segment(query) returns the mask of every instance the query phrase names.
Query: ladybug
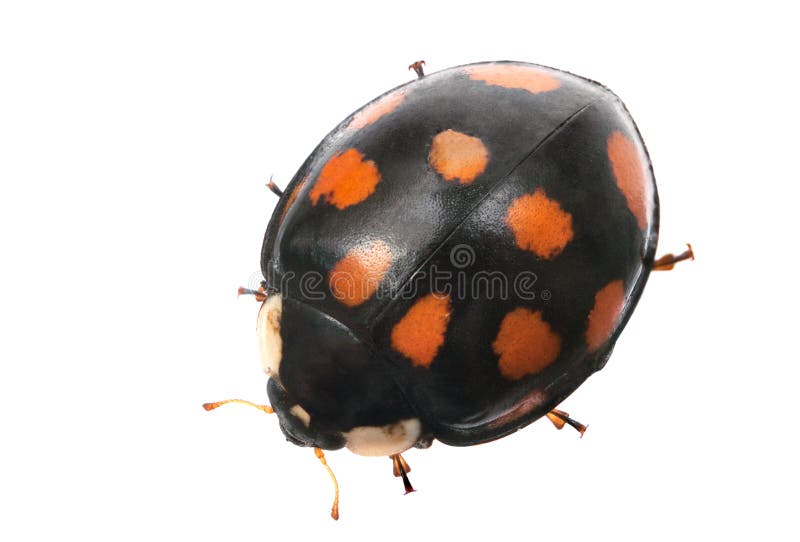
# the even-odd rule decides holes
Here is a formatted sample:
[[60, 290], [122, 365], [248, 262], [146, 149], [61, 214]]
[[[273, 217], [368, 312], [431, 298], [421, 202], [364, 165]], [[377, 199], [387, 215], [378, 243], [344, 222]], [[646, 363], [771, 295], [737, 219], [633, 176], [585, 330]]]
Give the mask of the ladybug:
[[[429, 447], [434, 439], [451, 446], [469, 446], [501, 438], [546, 415], [559, 429], [567, 423], [583, 433], [586, 427], [555, 408], [608, 360], [615, 343], [638, 302], [651, 271], [671, 268], [676, 262], [693, 257], [692, 250], [655, 260], [659, 221], [659, 202], [650, 160], [637, 128], [620, 99], [601, 84], [560, 70], [522, 62], [489, 62], [460, 66], [425, 76], [422, 61], [412, 64], [419, 78], [385, 93], [349, 116], [321, 141], [283, 191], [268, 184], [280, 197], [266, 231], [260, 260], [264, 279], [258, 291], [240, 289], [262, 302], [257, 317], [258, 342], [271, 406], [258, 407], [276, 414], [288, 442], [313, 449], [336, 483], [322, 451], [346, 448], [359, 455], [390, 457], [408, 492], [413, 491], [402, 451]], [[332, 515], [338, 518], [338, 484]], [[203, 405], [210, 410], [230, 400]]]

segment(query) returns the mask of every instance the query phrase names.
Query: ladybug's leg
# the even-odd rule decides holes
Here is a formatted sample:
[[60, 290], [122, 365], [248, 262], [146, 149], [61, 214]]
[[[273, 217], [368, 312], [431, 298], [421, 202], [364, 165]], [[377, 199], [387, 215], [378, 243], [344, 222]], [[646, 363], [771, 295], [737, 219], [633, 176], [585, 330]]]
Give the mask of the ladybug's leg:
[[657, 271], [664, 271], [673, 269], [674, 265], [678, 262], [691, 259], [694, 260], [694, 256], [691, 244], [687, 244], [687, 250], [677, 256], [673, 254], [668, 254], [657, 259], [653, 264], [652, 270]]
[[259, 405], [246, 400], [238, 399], [230, 399], [212, 403], [206, 403], [202, 405], [205, 410], [210, 411], [219, 407], [225, 404], [232, 403], [238, 403], [243, 404], [259, 409], [266, 413], [270, 414], [275, 413], [271, 406], [267, 405]]
[[411, 469], [410, 467], [400, 453], [389, 456], [393, 463], [393, 473], [395, 477], [402, 477], [405, 489], [405, 494], [406, 494], [416, 491], [411, 484], [407, 474]]
[[339, 520], [339, 488], [337, 480], [333, 472], [327, 462], [322, 449], [314, 447], [314, 452], [316, 456], [320, 461], [327, 471], [334, 485], [335, 493], [334, 501], [331, 510], [331, 517], [335, 520]]
[[425, 65], [425, 61], [424, 60], [420, 60], [411, 64], [408, 68], [409, 70], [413, 69], [419, 78], [422, 78], [424, 76], [423, 65]]
[[257, 302], [261, 302], [265, 301], [267, 296], [264, 288], [265, 284], [265, 281], [262, 281], [261, 285], [259, 286], [258, 290], [254, 290], [242, 287], [238, 288], [237, 295], [254, 295]]
[[281, 197], [283, 193], [283, 192], [273, 181], [271, 176], [270, 179], [266, 186], [275, 194], [279, 197]]
[[563, 411], [556, 409], [554, 409], [547, 413], [547, 417], [559, 431], [566, 424], [574, 428], [580, 433], [581, 437], [583, 436], [588, 426], [581, 423], [569, 417], [569, 414]]

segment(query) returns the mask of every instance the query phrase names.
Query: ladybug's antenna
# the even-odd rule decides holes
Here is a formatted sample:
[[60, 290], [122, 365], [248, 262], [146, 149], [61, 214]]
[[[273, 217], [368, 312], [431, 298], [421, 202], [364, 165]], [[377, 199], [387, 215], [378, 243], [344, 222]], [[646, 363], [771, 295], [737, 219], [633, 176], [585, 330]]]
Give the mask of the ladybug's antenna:
[[[331, 517], [335, 520], [339, 520], [339, 488], [337, 480], [330, 466], [328, 465], [323, 452], [320, 448], [314, 448], [315, 454], [327, 471], [334, 485], [335, 493], [333, 504], [331, 510]], [[237, 403], [256, 408], [268, 414], [274, 414], [274, 409], [268, 405], [259, 405], [246, 400], [238, 399], [230, 399], [211, 403], [206, 403], [201, 406], [207, 411], [211, 411], [223, 405], [231, 403]], [[407, 480], [404, 475], [404, 479]]]
[[408, 478], [407, 473], [412, 470], [400, 453], [389, 456], [393, 463], [393, 473], [395, 477], [402, 477], [405, 489], [405, 494], [407, 494], [415, 491]]
[[581, 423], [569, 417], [569, 414], [563, 411], [556, 409], [554, 409], [547, 413], [547, 418], [552, 422], [556, 429], [561, 430], [566, 424], [571, 426], [579, 432], [581, 437], [582, 438], [588, 426]]
[[271, 175], [269, 181], [266, 185], [271, 191], [279, 197], [281, 197], [283, 193], [283, 191], [273, 182], [272, 177]]
[[334, 485], [335, 493], [334, 501], [331, 510], [331, 517], [335, 520], [339, 520], [339, 488], [337, 480], [330, 466], [328, 465], [322, 449], [314, 447], [314, 451], [315, 455], [320, 461], [327, 471]]
[[258, 409], [268, 414], [275, 413], [272, 407], [268, 405], [259, 405], [246, 400], [240, 399], [230, 399], [217, 402], [209, 403], [205, 403], [201, 406], [207, 411], [211, 411], [223, 405], [231, 403], [235, 403], [244, 404]]
[[653, 264], [652, 270], [657, 271], [665, 271], [673, 269], [675, 264], [681, 261], [688, 260], [694, 260], [693, 250], [691, 244], [687, 243], [687, 250], [677, 256], [673, 254], [667, 254], [656, 260]]

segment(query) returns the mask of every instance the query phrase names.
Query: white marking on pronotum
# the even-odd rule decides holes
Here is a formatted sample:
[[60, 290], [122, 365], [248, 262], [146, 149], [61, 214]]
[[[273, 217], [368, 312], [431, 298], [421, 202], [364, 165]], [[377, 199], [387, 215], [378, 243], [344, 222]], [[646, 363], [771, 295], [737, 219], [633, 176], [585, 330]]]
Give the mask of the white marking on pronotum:
[[282, 300], [280, 294], [274, 294], [263, 302], [258, 314], [257, 323], [258, 342], [263, 369], [268, 376], [278, 378], [280, 364], [282, 356], [282, 342], [280, 334], [280, 325], [282, 309]]
[[311, 419], [310, 414], [301, 406], [299, 404], [292, 406], [289, 412], [296, 417], [301, 420], [305, 427], [309, 427]]
[[343, 433], [347, 448], [354, 453], [365, 456], [386, 456], [400, 453], [412, 447], [419, 438], [421, 431], [420, 419], [412, 418], [383, 426], [368, 426], [356, 427], [347, 432]]

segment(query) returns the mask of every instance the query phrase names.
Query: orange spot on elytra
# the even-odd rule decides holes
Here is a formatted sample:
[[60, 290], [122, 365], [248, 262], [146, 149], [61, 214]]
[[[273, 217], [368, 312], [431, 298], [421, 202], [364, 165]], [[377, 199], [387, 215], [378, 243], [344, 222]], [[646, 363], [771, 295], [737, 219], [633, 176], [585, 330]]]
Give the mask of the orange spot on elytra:
[[329, 286], [335, 298], [348, 307], [355, 307], [365, 302], [375, 293], [392, 264], [392, 252], [388, 245], [381, 240], [366, 243], [351, 250], [333, 267], [328, 276]]
[[545, 191], [539, 187], [533, 194], [526, 194], [516, 199], [511, 205], [506, 216], [506, 222], [513, 232], [517, 246], [524, 250], [532, 251], [538, 256], [545, 259], [551, 259], [560, 254], [568, 243], [573, 239], [572, 218], [571, 214], [563, 210], [558, 202], [547, 197]]
[[520, 307], [508, 313], [501, 323], [500, 329], [492, 346], [494, 351], [499, 357], [499, 371], [505, 378], [514, 380], [519, 379], [526, 375], [538, 373], [556, 360], [561, 349], [561, 338], [542, 317], [542, 310], [535, 312], [524, 307]]
[[503, 64], [486, 64], [464, 68], [470, 79], [482, 81], [490, 85], [514, 89], [522, 89], [535, 94], [551, 91], [559, 88], [561, 84], [560, 80], [544, 70], [532, 67]]
[[622, 280], [617, 280], [608, 284], [597, 292], [593, 309], [589, 312], [587, 329], [585, 335], [589, 352], [595, 352], [605, 343], [615, 330], [625, 302], [625, 294]]
[[432, 293], [417, 301], [394, 327], [391, 334], [391, 344], [394, 349], [409, 358], [414, 366], [429, 367], [445, 340], [446, 329], [450, 319], [451, 308], [449, 296]]
[[290, 194], [288, 199], [281, 213], [278, 224], [282, 223], [285, 217], [289, 210], [296, 200], [299, 193], [303, 188], [305, 184], [308, 179], [307, 175], [304, 179], [297, 184]]
[[381, 178], [378, 169], [373, 161], [364, 159], [364, 155], [353, 147], [333, 156], [322, 169], [309, 195], [314, 206], [321, 198], [341, 210], [363, 201], [373, 193]]
[[650, 210], [652, 197], [647, 173], [642, 159], [642, 155], [637, 146], [632, 140], [619, 131], [614, 131], [607, 139], [607, 152], [617, 184], [624, 196], [630, 210], [636, 219], [640, 230], [645, 228]]
[[405, 100], [405, 91], [398, 91], [381, 98], [374, 102], [366, 106], [356, 113], [353, 118], [347, 126], [348, 129], [360, 129], [375, 122], [379, 119], [395, 110]]
[[433, 169], [447, 180], [457, 180], [462, 184], [469, 184], [486, 169], [489, 158], [488, 150], [480, 139], [449, 129], [438, 134], [433, 138], [432, 145], [429, 155], [429, 162]]

